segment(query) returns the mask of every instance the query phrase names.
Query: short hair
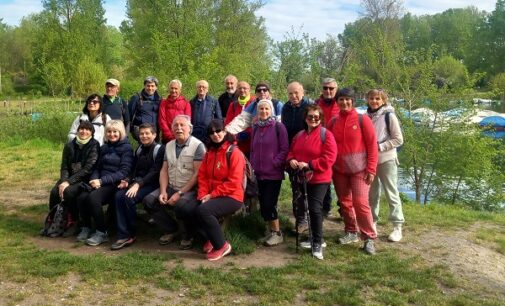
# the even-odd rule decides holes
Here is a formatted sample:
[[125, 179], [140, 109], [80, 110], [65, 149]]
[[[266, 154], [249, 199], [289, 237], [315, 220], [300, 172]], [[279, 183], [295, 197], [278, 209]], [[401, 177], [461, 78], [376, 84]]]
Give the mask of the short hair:
[[303, 86], [300, 82], [296, 81], [292, 81], [294, 82], [289, 83], [287, 87], [287, 88], [289, 92], [289, 88], [293, 86], [297, 86], [301, 88], [303, 92], [304, 90]]
[[182, 82], [180, 80], [176, 79], [172, 80], [171, 80], [168, 85], [169, 88], [172, 84], [177, 84], [181, 90], [182, 88]]
[[326, 77], [327, 78], [323, 78], [321, 83], [323, 84], [328, 83], [337, 83], [337, 82], [334, 78]]
[[315, 104], [310, 104], [304, 109], [303, 116], [304, 120], [303, 125], [304, 125], [304, 129], [307, 130], [308, 128], [306, 121], [309, 111], [317, 111], [319, 112], [320, 120], [320, 124], [323, 125], [324, 125], [324, 113], [322, 109], [319, 105]]
[[100, 105], [98, 111], [98, 113], [101, 113], [102, 111], [102, 98], [99, 94], [95, 93], [87, 97], [86, 100], [84, 107], [82, 111], [85, 114], [89, 116], [89, 111], [87, 107], [88, 103], [96, 98], [100, 101]]
[[176, 119], [184, 119], [190, 128], [190, 134], [191, 134], [193, 130], [193, 126], [191, 122], [191, 117], [187, 115], [183, 114], [178, 114], [180, 115], [176, 115], [172, 121], [171, 128], [172, 130], [174, 127], [174, 126]]
[[384, 102], [384, 104], [388, 104], [388, 96], [386, 92], [382, 89], [373, 89], [369, 90], [366, 96], [369, 98], [376, 95], [379, 95]]
[[231, 74], [230, 74], [226, 76], [224, 80], [225, 83], [228, 79], [231, 79], [229, 78], [236, 80], [234, 81], [238, 83], [238, 81], [237, 77]]
[[[231, 143], [235, 142], [235, 137], [230, 133], [226, 131], [225, 126], [223, 119], [212, 119], [207, 128], [207, 134], [210, 135], [211, 132], [215, 130], [220, 130], [225, 131], [225, 133], [224, 140]], [[209, 136], [207, 140], [206, 142], [208, 147], [209, 147], [212, 142], [211, 138]]]
[[94, 136], [94, 132], [95, 132], [93, 124], [89, 121], [85, 120], [81, 120], [77, 129], [78, 132], [81, 129], [86, 129], [90, 131], [91, 131], [92, 137]]
[[120, 134], [120, 140], [124, 140], [125, 139], [127, 135], [126, 134], [125, 127], [122, 121], [120, 120], [111, 120], [107, 122], [105, 126], [105, 130], [106, 132], [110, 130], [117, 130]]
[[341, 97], [349, 97], [352, 99], [353, 105], [355, 102], [355, 94], [354, 90], [353, 90], [349, 88], [342, 88], [337, 91], [335, 98], [337, 100]]
[[199, 83], [204, 83], [208, 89], [209, 87], [209, 83], [205, 80], [202, 79], [202, 80], [197, 81], [195, 84], [196, 87], [198, 87]]
[[153, 124], [149, 123], [142, 123], [139, 127], [139, 131], [143, 129], [150, 129], [150, 130], [152, 134], [156, 134], [157, 133], [156, 128]]
[[158, 82], [159, 83], [157, 78], [153, 76], [149, 76], [144, 79], [144, 83], [142, 84], [146, 85], [148, 83], [155, 83], [156, 86], [158, 86]]

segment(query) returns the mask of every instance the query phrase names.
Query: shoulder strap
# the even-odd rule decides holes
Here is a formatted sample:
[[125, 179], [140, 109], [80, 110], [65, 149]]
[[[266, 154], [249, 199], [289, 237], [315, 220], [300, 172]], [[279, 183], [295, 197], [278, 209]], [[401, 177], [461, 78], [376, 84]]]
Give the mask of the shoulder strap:
[[103, 112], [102, 113], [102, 123], [104, 127], [106, 124], [107, 118], [107, 114]]
[[386, 111], [384, 119], [385, 117], [385, 120], [386, 128], [389, 136], [391, 136], [390, 123], [390, 113], [392, 112], [387, 112]]
[[277, 107], [279, 102], [280, 101], [275, 99], [273, 102], [273, 106], [274, 110], [272, 111], [276, 114], [274, 115], [277, 116], [280, 114], [277, 114]]
[[324, 145], [326, 138], [326, 131], [327, 131], [325, 127], [321, 127], [320, 132], [321, 143], [322, 142]]
[[233, 144], [229, 146], [226, 152], [226, 157], [227, 163], [229, 166], [230, 162], [231, 155], [233, 151], [236, 146]]
[[156, 144], [153, 150], [153, 160], [155, 161], [159, 150], [161, 146], [161, 144]]
[[336, 116], [335, 116], [331, 118], [326, 126], [331, 129], [333, 125], [334, 125], [336, 120]]
[[362, 114], [358, 114], [358, 118], [360, 130], [362, 131], [362, 120], [363, 122]]

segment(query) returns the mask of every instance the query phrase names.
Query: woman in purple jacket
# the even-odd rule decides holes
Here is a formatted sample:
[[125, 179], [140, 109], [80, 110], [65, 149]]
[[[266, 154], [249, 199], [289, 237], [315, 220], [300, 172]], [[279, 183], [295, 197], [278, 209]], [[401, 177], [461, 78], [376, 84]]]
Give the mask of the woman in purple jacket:
[[273, 103], [269, 100], [264, 99], [257, 102], [257, 115], [253, 122], [253, 127], [250, 158], [250, 161], [258, 181], [260, 209], [263, 219], [269, 223], [270, 233], [265, 239], [265, 245], [270, 246], [278, 245], [283, 242], [283, 236], [280, 230], [277, 207], [277, 204], [284, 173], [285, 160], [289, 150], [288, 135], [285, 126], [281, 123], [276, 121], [276, 117], [273, 113]]

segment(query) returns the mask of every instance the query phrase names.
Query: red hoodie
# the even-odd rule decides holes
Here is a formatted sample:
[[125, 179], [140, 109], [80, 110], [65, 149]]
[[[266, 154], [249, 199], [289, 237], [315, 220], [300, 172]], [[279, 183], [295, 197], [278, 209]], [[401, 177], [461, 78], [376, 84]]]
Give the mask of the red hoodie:
[[243, 189], [244, 178], [245, 160], [241, 152], [236, 147], [232, 152], [230, 156], [230, 166], [226, 157], [226, 151], [231, 144], [226, 142], [218, 148], [209, 148], [205, 156], [199, 169], [198, 178], [198, 198], [199, 200], [209, 193], [211, 198], [222, 197], [230, 197], [240, 202], [244, 201], [244, 187]]
[[315, 101], [315, 104], [319, 105], [323, 111], [324, 118], [324, 122], [323, 126], [327, 126], [328, 122], [339, 113], [340, 109], [335, 98], [331, 99], [330, 103], [326, 102], [322, 95], [321, 94], [320, 98]]
[[294, 136], [287, 158], [288, 162], [293, 159], [308, 163], [311, 170], [313, 170], [313, 175], [309, 182], [311, 184], [330, 183], [332, 179], [332, 166], [334, 163], [337, 156], [337, 147], [333, 134], [327, 131], [325, 135], [325, 139], [324, 143], [322, 142], [321, 131], [322, 126], [320, 125], [310, 133], [305, 130], [301, 131]]
[[328, 130], [334, 135], [339, 151], [338, 156], [334, 166], [334, 171], [345, 174], [352, 174], [364, 171], [375, 175], [378, 159], [378, 148], [375, 131], [373, 124], [368, 116], [362, 115], [362, 123], [360, 127], [358, 114], [354, 108], [350, 111], [345, 111], [341, 110], [335, 118], [328, 123]]
[[175, 136], [173, 135], [171, 126], [174, 118], [178, 115], [187, 115], [191, 117], [191, 107], [190, 103], [186, 100], [184, 96], [181, 95], [175, 99], [170, 96], [162, 100], [160, 105], [158, 119], [158, 123], [162, 136], [163, 143], [166, 143], [171, 140], [175, 139]]

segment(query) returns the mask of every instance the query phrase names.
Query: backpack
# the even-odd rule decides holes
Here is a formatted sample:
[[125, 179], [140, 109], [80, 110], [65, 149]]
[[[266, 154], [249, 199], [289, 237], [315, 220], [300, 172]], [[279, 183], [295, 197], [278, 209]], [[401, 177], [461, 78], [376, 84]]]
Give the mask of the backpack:
[[[320, 132], [320, 137], [322, 144], [324, 144], [326, 139], [326, 136], [327, 128], [323, 127], [321, 127]], [[303, 130], [301, 131], [300, 131], [296, 134], [294, 138], [299, 137], [299, 135], [300, 135], [305, 131]]]
[[[159, 150], [161, 146], [161, 144], [156, 144], [152, 151], [153, 151], [153, 161], [156, 161], [156, 158]], [[142, 149], [142, 145], [139, 145], [136, 150], [135, 152], [135, 156], [139, 156], [140, 153]]]
[[[245, 199], [253, 198], [253, 197], [257, 196], [258, 192], [258, 185], [256, 177], [255, 177], [253, 168], [246, 156], [239, 150], [240, 153], [243, 157], [245, 161], [245, 172], [243, 184]], [[226, 152], [226, 158], [228, 166], [230, 165], [230, 158], [233, 151], [236, 147], [236, 145], [230, 145]]]
[[[384, 117], [387, 131], [388, 135], [391, 136], [390, 123], [390, 116], [391, 112], [387, 111], [389, 112], [386, 112]], [[395, 148], [397, 152], [401, 151], [403, 144], [400, 146]]]
[[55, 237], [61, 236], [72, 224], [68, 210], [62, 203], [59, 203], [53, 207], [48, 214], [45, 220], [44, 228], [41, 233], [42, 236]]

